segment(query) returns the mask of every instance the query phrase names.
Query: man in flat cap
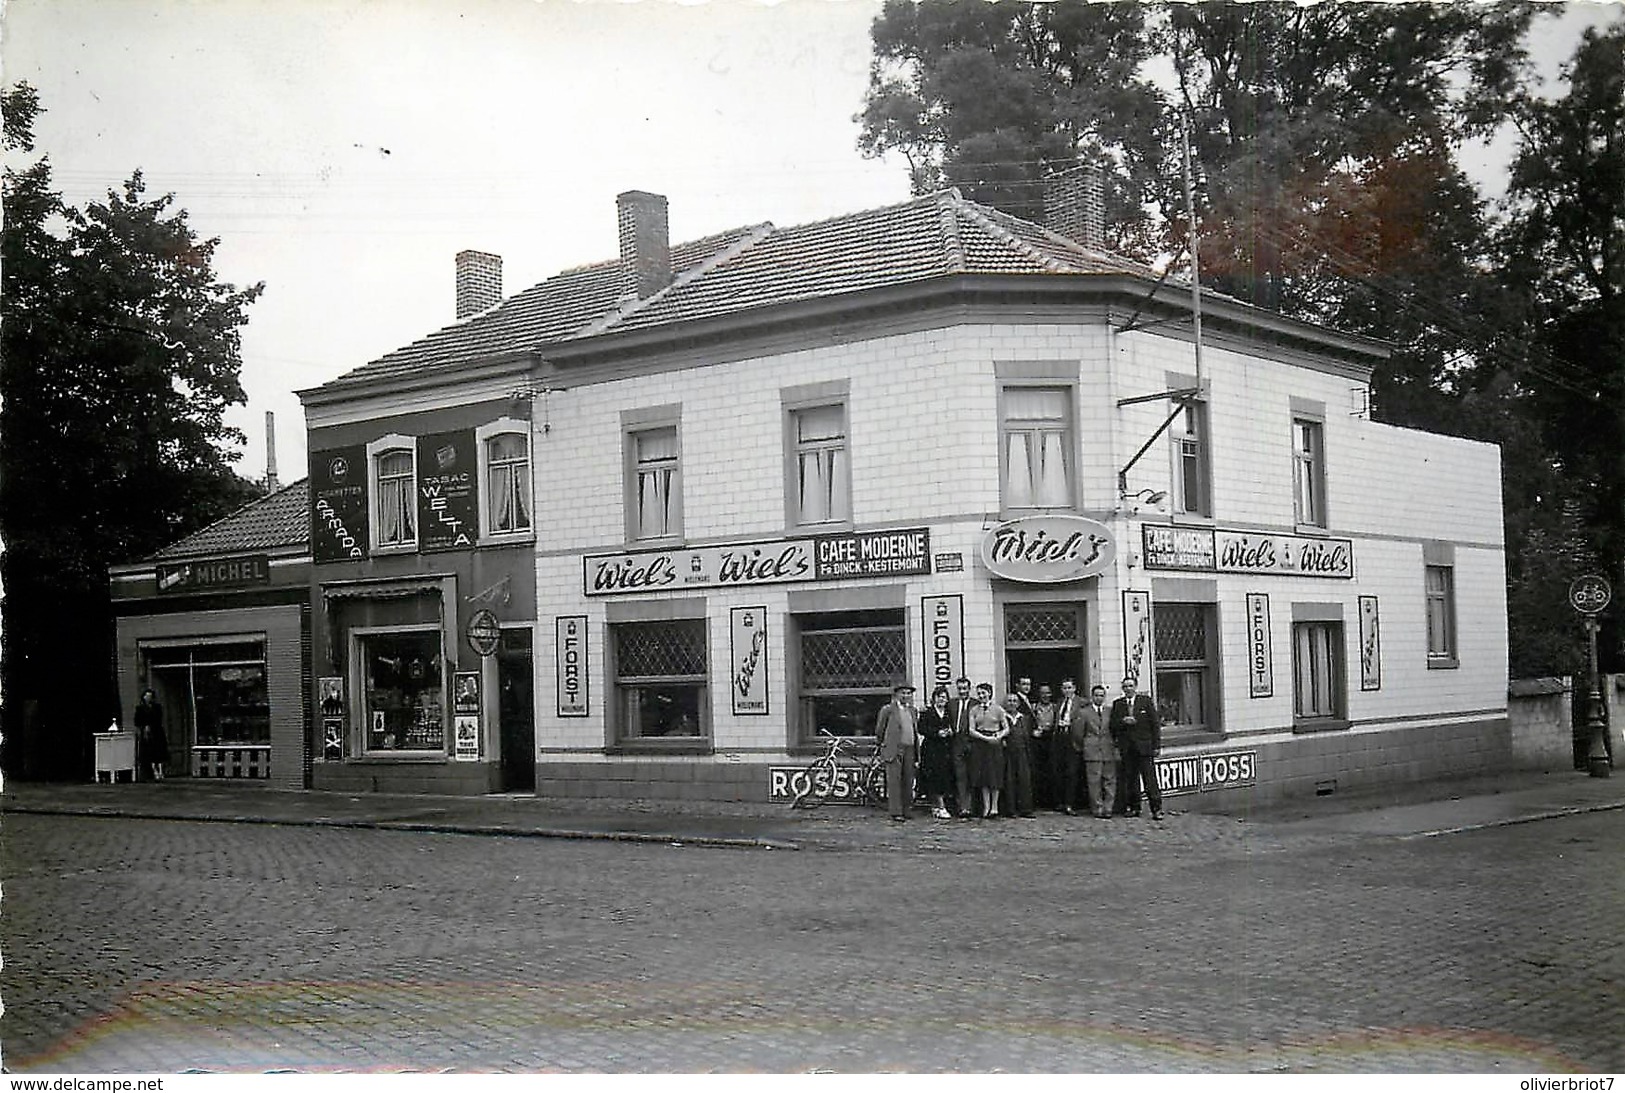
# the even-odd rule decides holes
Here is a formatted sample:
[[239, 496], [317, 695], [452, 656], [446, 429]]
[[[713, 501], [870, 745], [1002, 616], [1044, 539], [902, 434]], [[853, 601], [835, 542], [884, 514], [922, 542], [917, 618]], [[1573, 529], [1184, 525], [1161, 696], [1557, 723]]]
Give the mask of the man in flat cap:
[[915, 760], [918, 740], [916, 712], [913, 705], [914, 687], [904, 681], [894, 687], [892, 701], [883, 707], [878, 717], [875, 733], [879, 756], [885, 766], [889, 810], [892, 821], [905, 822], [914, 797]]

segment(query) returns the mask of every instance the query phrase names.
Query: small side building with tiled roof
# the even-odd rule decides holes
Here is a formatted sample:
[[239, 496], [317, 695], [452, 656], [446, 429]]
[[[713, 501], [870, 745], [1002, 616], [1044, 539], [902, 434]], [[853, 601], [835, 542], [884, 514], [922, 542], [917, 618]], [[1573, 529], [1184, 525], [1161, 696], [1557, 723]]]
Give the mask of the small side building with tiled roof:
[[[312, 592], [318, 672], [343, 699], [314, 761], [315, 784], [342, 787], [528, 788], [547, 795], [789, 799], [830, 734], [867, 746], [896, 683], [930, 689], [965, 677], [1009, 688], [1101, 684], [1114, 696], [1126, 674], [1152, 695], [1160, 724], [1147, 770], [1162, 792], [1217, 805], [1495, 765], [1506, 757], [1504, 562], [1495, 448], [1371, 423], [1369, 379], [1388, 347], [1204, 293], [1105, 251], [1090, 191], [1070, 178], [1051, 191], [1052, 230], [971, 202], [953, 190], [791, 228], [754, 224], [681, 245], [667, 239], [666, 198], [633, 190], [618, 198], [619, 259], [568, 271], [504, 300], [491, 291], [458, 302], [459, 322], [304, 393], [312, 467]], [[1080, 766], [1049, 731], [1029, 747], [1038, 802], [1082, 807]]]
[[306, 787], [310, 760], [309, 589], [310, 580], [309, 483], [302, 480], [277, 490], [144, 559], [111, 568], [110, 583], [115, 619], [120, 709], [133, 711], [142, 691], [152, 688], [161, 707], [169, 746], [168, 775], [264, 780], [286, 789]]

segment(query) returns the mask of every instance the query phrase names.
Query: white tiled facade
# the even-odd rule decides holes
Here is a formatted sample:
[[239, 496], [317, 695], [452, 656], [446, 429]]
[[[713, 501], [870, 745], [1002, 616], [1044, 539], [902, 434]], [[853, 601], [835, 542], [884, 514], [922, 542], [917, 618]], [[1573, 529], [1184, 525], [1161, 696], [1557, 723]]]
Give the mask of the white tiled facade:
[[[1344, 786], [1490, 762], [1505, 737], [1506, 622], [1498, 451], [1493, 447], [1374, 424], [1365, 419], [1367, 368], [1295, 350], [1249, 351], [1236, 338], [1211, 337], [1201, 360], [1211, 439], [1212, 519], [1190, 525], [1275, 535], [1314, 534], [1294, 525], [1292, 435], [1293, 408], [1316, 407], [1323, 422], [1328, 536], [1353, 541], [1353, 579], [1148, 570], [1141, 555], [1141, 523], [1168, 524], [1167, 506], [1137, 510], [1119, 497], [1118, 472], [1171, 412], [1166, 399], [1119, 407], [1118, 400], [1164, 391], [1195, 376], [1191, 340], [1157, 330], [1118, 334], [1102, 315], [1069, 321], [1034, 312], [994, 322], [969, 319], [753, 351], [737, 358], [649, 358], [579, 378], [562, 371], [534, 415], [537, 548], [536, 731], [539, 785], [544, 793], [658, 795], [729, 772], [691, 795], [764, 797], [768, 766], [806, 762], [787, 712], [793, 704], [786, 624], [797, 594], [847, 592], [842, 604], [906, 605], [911, 677], [925, 683], [921, 597], [962, 595], [967, 675], [1006, 686], [1000, 604], [1028, 599], [1086, 603], [1086, 679], [1116, 691], [1125, 660], [1123, 592], [1150, 591], [1154, 603], [1200, 585], [1218, 625], [1218, 733], [1168, 745], [1165, 759], [1252, 748], [1259, 758], [1256, 785], [1214, 795], [1306, 792], [1332, 778]], [[627, 414], [679, 406], [683, 547], [798, 537], [787, 525], [784, 390], [817, 384], [844, 385], [853, 531], [928, 527], [932, 555], [960, 555], [964, 569], [910, 577], [776, 584], [686, 592], [587, 596], [583, 589], [583, 556], [628, 552], [623, 436]], [[1116, 538], [1117, 560], [1104, 574], [1068, 584], [1020, 586], [991, 577], [978, 553], [986, 531], [1001, 520], [999, 387], [1011, 377], [1071, 387], [1077, 514], [1107, 523]], [[684, 754], [648, 754], [616, 746], [605, 629], [612, 605], [703, 598], [709, 648], [710, 725], [707, 745]], [[1299, 603], [1342, 611], [1346, 724], [1327, 732], [1304, 733], [1293, 718], [1293, 616]], [[767, 608], [767, 715], [733, 715], [728, 702], [729, 611], [736, 606]], [[559, 716], [553, 621], [565, 616], [587, 616], [587, 716]], [[1452, 667], [1428, 665], [1423, 551], [1453, 566], [1456, 656]], [[1274, 694], [1250, 698], [1245, 596], [1268, 594]], [[1173, 489], [1173, 455], [1166, 434], [1128, 471], [1128, 491]], [[1361, 689], [1360, 596], [1378, 597], [1381, 686]]]

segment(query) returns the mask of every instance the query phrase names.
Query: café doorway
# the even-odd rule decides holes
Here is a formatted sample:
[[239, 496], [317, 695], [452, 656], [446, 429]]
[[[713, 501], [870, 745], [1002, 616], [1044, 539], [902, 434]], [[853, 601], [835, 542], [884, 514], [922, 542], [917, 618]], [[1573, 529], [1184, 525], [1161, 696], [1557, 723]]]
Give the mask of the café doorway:
[[1035, 697], [1039, 686], [1048, 685], [1054, 695], [1060, 695], [1060, 681], [1069, 677], [1076, 682], [1080, 693], [1087, 694], [1090, 683], [1087, 677], [1087, 652], [1085, 636], [1086, 605], [1082, 603], [1056, 602], [1025, 602], [1004, 605], [1004, 640], [1006, 679], [995, 682], [997, 698], [1002, 699], [1018, 678], [1025, 676], [1032, 678]]
[[501, 787], [504, 792], [532, 792], [535, 788], [535, 752], [533, 682], [532, 633], [528, 626], [521, 628], [503, 628], [497, 655], [497, 673]]

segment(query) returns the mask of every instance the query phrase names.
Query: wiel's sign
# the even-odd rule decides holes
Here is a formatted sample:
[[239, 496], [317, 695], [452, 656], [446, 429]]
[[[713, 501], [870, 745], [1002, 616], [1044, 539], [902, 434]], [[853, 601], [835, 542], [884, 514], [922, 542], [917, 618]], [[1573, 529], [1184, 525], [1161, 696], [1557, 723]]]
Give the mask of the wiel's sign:
[[1116, 545], [1110, 529], [1098, 521], [1071, 515], [1043, 515], [1023, 517], [1002, 523], [991, 529], [982, 540], [981, 557], [988, 570], [998, 577], [1027, 583], [1058, 583], [1096, 576], [1109, 568], [1115, 557]]

